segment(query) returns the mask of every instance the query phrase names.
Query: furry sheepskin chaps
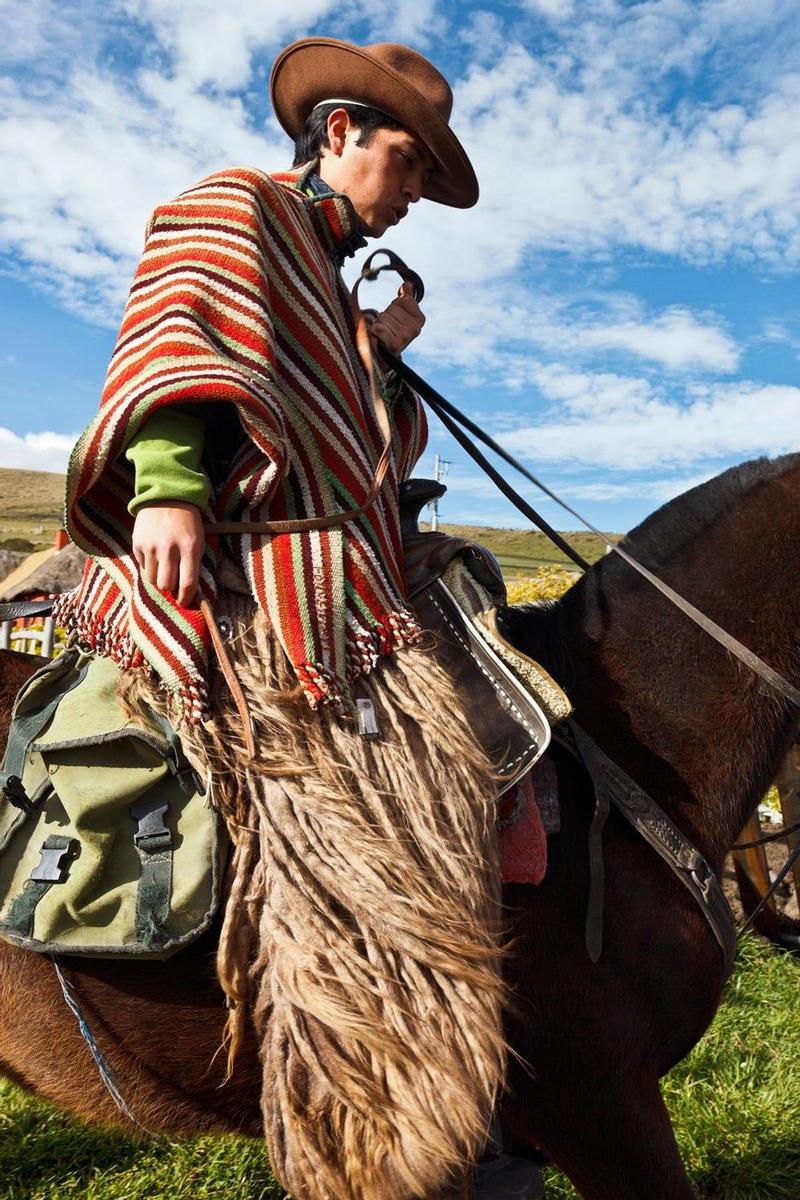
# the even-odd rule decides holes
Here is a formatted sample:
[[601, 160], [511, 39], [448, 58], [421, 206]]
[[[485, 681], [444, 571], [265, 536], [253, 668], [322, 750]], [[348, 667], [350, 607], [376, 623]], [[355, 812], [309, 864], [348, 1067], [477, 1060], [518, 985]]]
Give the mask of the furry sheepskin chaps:
[[213, 798], [227, 820], [234, 844], [228, 897], [218, 959], [219, 979], [231, 1005], [229, 1053], [235, 1055], [245, 1020], [253, 1020], [261, 1045], [265, 1131], [275, 1174], [297, 1200], [403, 1200], [434, 1196], [480, 1154], [504, 1073], [499, 888], [495, 827], [496, 781], [432, 647], [404, 648], [358, 683], [357, 695], [373, 702], [380, 733], [376, 739], [359, 736], [354, 719], [310, 709], [262, 615], [245, 595], [224, 590], [216, 609], [232, 621], [229, 651], [252, 715], [258, 755], [248, 760], [238, 715], [220, 680], [215, 681], [214, 719], [196, 733], [185, 729], [188, 753], [211, 777]]

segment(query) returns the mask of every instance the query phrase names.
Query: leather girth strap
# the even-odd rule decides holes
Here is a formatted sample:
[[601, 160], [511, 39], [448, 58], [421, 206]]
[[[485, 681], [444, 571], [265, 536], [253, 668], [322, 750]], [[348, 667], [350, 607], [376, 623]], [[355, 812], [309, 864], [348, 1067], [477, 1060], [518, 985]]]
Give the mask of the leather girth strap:
[[44, 599], [33, 601], [12, 601], [0, 603], [0, 622], [31, 618], [40, 615], [48, 615], [53, 609], [53, 599]]
[[586, 929], [587, 951], [595, 962], [602, 948], [603, 886], [602, 852], [598, 860], [592, 834], [599, 840], [599, 833], [594, 827], [597, 822], [601, 831], [605, 818], [596, 816], [613, 805], [661, 857], [692, 895], [710, 926], [722, 952], [724, 978], [729, 977], [734, 961], [737, 942], [733, 915], [718, 880], [704, 857], [660, 807], [628, 774], [608, 757], [585, 731], [571, 718], [553, 730], [553, 740], [569, 751], [587, 770], [594, 786], [597, 804], [592, 833], [590, 867], [592, 874]]

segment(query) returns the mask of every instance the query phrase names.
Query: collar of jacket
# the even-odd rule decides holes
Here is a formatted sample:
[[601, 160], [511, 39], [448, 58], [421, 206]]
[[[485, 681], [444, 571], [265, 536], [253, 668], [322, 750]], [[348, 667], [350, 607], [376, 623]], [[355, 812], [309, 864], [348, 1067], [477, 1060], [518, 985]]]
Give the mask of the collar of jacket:
[[309, 209], [315, 229], [323, 245], [340, 268], [345, 259], [353, 256], [368, 243], [361, 233], [356, 212], [349, 198], [332, 190], [317, 174], [318, 159], [299, 168], [279, 175], [281, 182], [302, 192], [309, 203]]

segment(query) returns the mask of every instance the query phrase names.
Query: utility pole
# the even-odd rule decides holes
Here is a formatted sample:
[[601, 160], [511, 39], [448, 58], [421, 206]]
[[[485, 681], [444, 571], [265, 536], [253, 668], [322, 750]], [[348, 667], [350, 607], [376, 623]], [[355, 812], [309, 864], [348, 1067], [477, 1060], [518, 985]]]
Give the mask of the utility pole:
[[[438, 453], [435, 456], [435, 468], [434, 477], [436, 482], [440, 482], [448, 473], [449, 466], [452, 465], [450, 461], [442, 459]], [[437, 531], [439, 526], [438, 517], [438, 498], [432, 501], [429, 506], [431, 513], [431, 531]]]

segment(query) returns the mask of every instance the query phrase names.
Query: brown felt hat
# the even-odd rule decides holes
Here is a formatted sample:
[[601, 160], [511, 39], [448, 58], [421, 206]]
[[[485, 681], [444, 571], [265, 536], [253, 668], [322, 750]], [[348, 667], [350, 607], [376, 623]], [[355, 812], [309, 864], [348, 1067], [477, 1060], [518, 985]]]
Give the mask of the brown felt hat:
[[330, 99], [357, 101], [386, 113], [422, 140], [438, 164], [423, 192], [428, 199], [464, 209], [475, 204], [479, 194], [477, 179], [467, 155], [449, 125], [453, 94], [447, 81], [436, 68], [417, 52], [400, 44], [384, 43], [363, 47], [333, 38], [317, 37], [298, 40], [283, 50], [274, 63], [270, 83], [271, 100], [278, 120], [289, 136], [296, 140], [315, 105]]

